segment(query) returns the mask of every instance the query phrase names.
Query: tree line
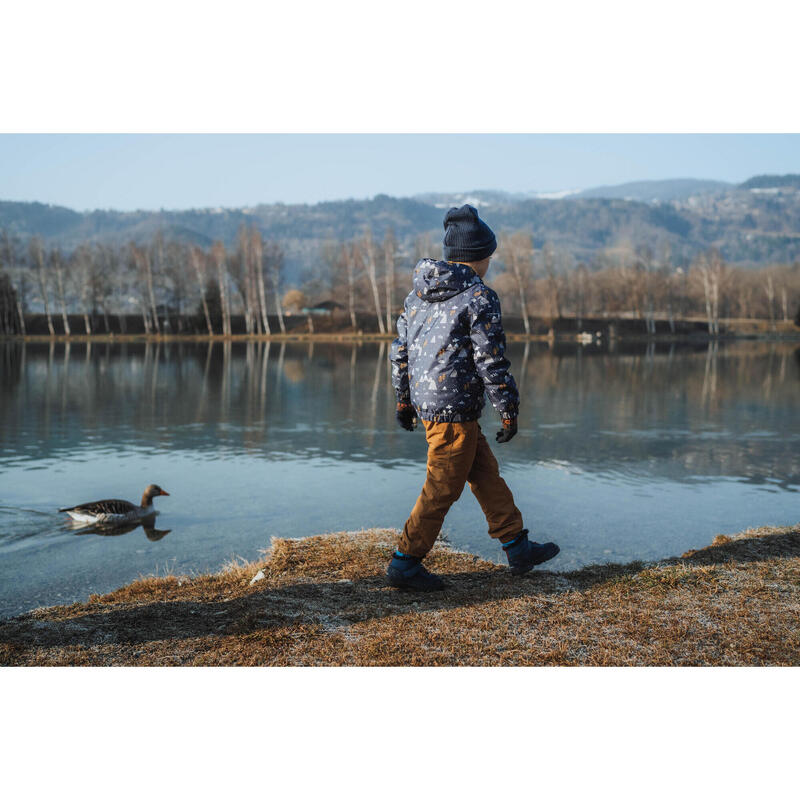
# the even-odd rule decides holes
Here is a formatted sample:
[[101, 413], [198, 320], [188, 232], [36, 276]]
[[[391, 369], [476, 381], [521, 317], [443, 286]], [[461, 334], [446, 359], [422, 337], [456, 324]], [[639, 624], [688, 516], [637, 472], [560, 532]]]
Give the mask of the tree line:
[[[284, 255], [279, 243], [265, 241], [256, 228], [241, 226], [234, 248], [217, 241], [208, 249], [156, 235], [148, 244], [129, 243], [121, 246], [85, 242], [67, 256], [58, 248], [46, 248], [39, 236], [33, 236], [25, 245], [7, 231], [0, 232], [0, 268], [6, 276], [7, 291], [4, 307], [13, 305], [14, 323], [18, 332], [26, 333], [26, 318], [35, 304], [46, 318], [49, 334], [112, 332], [109, 316], [115, 316], [124, 334], [127, 314], [140, 314], [145, 332], [158, 334], [194, 331], [199, 320], [208, 334], [231, 335], [233, 315], [243, 315], [246, 334], [271, 334], [270, 315], [276, 316], [279, 330], [285, 330], [282, 304], [280, 300]], [[73, 332], [69, 316], [76, 311], [82, 315], [83, 330]], [[11, 311], [5, 311], [6, 321]]]
[[648, 331], [654, 333], [656, 319], [669, 321], [672, 326], [677, 319], [705, 318], [710, 333], [719, 334], [721, 319], [792, 320], [800, 311], [800, 263], [768, 265], [757, 269], [727, 264], [719, 251], [713, 248], [699, 254], [685, 267], [673, 265], [668, 244], [657, 248], [624, 244], [600, 250], [590, 262], [576, 262], [569, 254], [546, 243], [536, 251], [529, 234], [518, 232], [504, 238], [497, 253], [501, 273], [492, 283], [503, 299], [504, 308], [522, 316], [526, 332], [533, 316], [555, 319], [566, 317], [581, 319], [601, 316], [632, 317], [644, 321]]
[[[0, 332], [25, 333], [30, 313], [44, 314], [50, 335], [113, 332], [126, 332], [126, 315], [139, 314], [145, 333], [205, 332], [211, 335], [230, 335], [235, 329], [253, 335], [286, 332], [285, 314], [309, 313], [307, 309], [325, 300], [343, 326], [356, 330], [366, 322], [380, 333], [391, 333], [410, 287], [411, 268], [422, 257], [439, 257], [441, 247], [427, 234], [398, 240], [390, 229], [379, 241], [368, 225], [357, 238], [323, 243], [314, 266], [288, 285], [280, 241], [266, 240], [255, 226], [242, 225], [232, 246], [218, 241], [205, 248], [157, 235], [150, 242], [115, 245], [84, 242], [68, 254], [57, 247], [47, 247], [37, 235], [24, 242], [7, 230], [0, 232]], [[712, 334], [718, 333], [721, 318], [789, 320], [800, 314], [800, 263], [771, 265], [756, 269], [727, 264], [715, 248], [700, 254], [687, 266], [675, 266], [668, 244], [654, 248], [624, 244], [598, 250], [590, 261], [576, 261], [567, 251], [547, 242], [537, 248], [528, 232], [503, 232], [487, 281], [500, 293], [505, 314], [521, 318], [525, 332], [531, 333], [534, 319], [584, 319], [607, 316], [643, 319], [647, 330], [655, 333], [655, 321], [704, 317]], [[81, 317], [78, 329], [73, 329], [75, 313]]]

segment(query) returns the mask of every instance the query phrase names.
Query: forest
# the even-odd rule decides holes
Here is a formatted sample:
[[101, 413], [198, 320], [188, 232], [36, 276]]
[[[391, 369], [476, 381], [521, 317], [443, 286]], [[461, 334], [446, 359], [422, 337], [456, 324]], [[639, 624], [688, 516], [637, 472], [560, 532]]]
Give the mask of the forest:
[[[67, 252], [35, 235], [25, 240], [7, 229], [0, 231], [0, 333], [64, 335], [143, 332], [149, 334], [268, 335], [287, 331], [287, 318], [304, 317], [311, 332], [315, 318], [332, 317], [335, 329], [391, 333], [410, 285], [411, 270], [419, 258], [438, 255], [440, 247], [429, 233], [398, 238], [390, 228], [379, 239], [368, 224], [357, 237], [324, 241], [313, 264], [292, 280], [287, 281], [283, 241], [265, 237], [255, 226], [242, 223], [233, 245], [217, 241], [204, 247], [157, 233], [147, 242], [105, 243], [86, 241]], [[537, 247], [528, 230], [504, 231], [486, 282], [499, 292], [505, 314], [519, 319], [525, 333], [532, 333], [532, 319], [576, 319], [579, 330], [583, 319], [608, 316], [642, 320], [647, 333], [656, 333], [656, 320], [666, 321], [674, 333], [676, 320], [702, 319], [711, 335], [720, 333], [720, 319], [790, 321], [800, 314], [800, 263], [773, 263], [756, 268], [726, 263], [719, 250], [710, 248], [697, 254], [689, 263], [675, 258], [667, 241], [654, 248], [624, 242], [597, 249], [589, 258], [579, 261], [570, 250], [548, 241]], [[45, 330], [31, 329], [43, 319]]]

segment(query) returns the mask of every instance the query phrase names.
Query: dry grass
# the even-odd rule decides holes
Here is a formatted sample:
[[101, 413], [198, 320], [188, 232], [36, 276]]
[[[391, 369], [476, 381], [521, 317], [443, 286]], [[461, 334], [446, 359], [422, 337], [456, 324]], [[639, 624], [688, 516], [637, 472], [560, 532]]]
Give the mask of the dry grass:
[[[269, 556], [259, 562], [230, 565], [220, 573], [195, 577], [171, 576], [141, 579], [107, 595], [91, 597], [87, 603], [38, 610], [0, 625], [0, 663], [7, 665], [762, 665], [800, 665], [800, 527], [753, 529], [734, 537], [718, 537], [710, 547], [653, 564], [599, 565], [564, 574], [537, 569], [524, 578], [513, 578], [505, 568], [438, 544], [428, 559], [429, 567], [445, 576], [450, 589], [434, 595], [407, 594], [386, 587], [383, 573], [397, 533], [383, 530], [335, 534], [299, 540], [274, 540]], [[265, 578], [249, 585], [260, 569]]]

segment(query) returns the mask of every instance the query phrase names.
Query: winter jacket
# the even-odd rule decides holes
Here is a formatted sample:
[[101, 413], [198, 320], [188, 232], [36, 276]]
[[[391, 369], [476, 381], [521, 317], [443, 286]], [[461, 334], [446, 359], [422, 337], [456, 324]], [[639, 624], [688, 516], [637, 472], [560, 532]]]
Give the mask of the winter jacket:
[[422, 259], [414, 268], [413, 289], [405, 300], [404, 309], [397, 322], [398, 336], [391, 346], [392, 383], [400, 403], [411, 402], [421, 419], [443, 422], [458, 422], [474, 420], [480, 416], [486, 392], [492, 405], [505, 420], [518, 416], [519, 397], [515, 381], [509, 372], [510, 364], [504, 355], [505, 343], [499, 298], [470, 267], [459, 263]]

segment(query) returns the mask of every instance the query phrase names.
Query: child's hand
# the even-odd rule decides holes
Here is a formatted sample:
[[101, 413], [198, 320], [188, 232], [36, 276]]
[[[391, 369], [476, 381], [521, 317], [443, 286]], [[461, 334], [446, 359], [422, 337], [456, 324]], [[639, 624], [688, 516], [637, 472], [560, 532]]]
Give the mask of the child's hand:
[[503, 429], [496, 434], [496, 441], [499, 443], [504, 443], [510, 441], [516, 434], [518, 429], [517, 426], [517, 418], [503, 419]]
[[404, 403], [397, 403], [396, 417], [398, 422], [403, 429], [414, 432], [417, 420], [415, 411], [412, 405]]

